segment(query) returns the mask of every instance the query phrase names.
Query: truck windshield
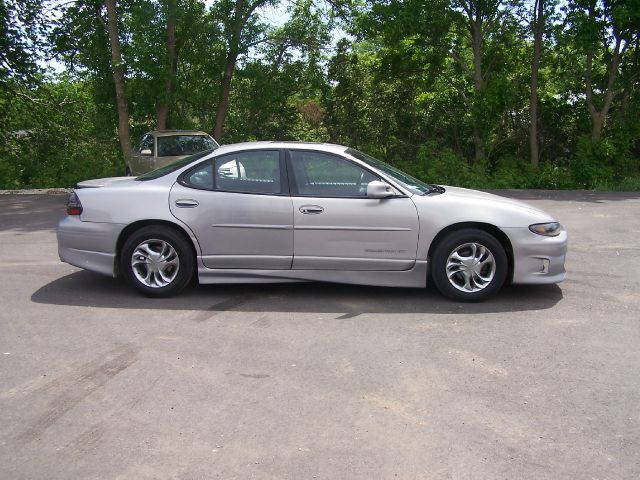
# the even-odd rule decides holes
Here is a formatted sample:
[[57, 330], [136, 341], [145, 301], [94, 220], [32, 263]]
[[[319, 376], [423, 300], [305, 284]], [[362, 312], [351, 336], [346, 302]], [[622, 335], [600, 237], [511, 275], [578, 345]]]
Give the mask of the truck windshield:
[[209, 135], [165, 135], [157, 137], [158, 157], [191, 155], [203, 151], [209, 151], [218, 147], [215, 141]]

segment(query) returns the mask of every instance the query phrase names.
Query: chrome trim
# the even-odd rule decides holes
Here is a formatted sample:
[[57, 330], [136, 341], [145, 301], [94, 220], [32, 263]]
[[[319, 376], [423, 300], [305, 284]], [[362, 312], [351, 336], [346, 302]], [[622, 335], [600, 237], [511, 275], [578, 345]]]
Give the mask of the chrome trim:
[[412, 231], [412, 228], [396, 227], [366, 227], [344, 226], [306, 226], [295, 226], [294, 229], [297, 230], [329, 230], [352, 231]]
[[294, 228], [290, 225], [274, 225], [252, 224], [213, 224], [210, 226], [217, 228], [227, 228], [250, 229], [259, 229], [282, 230], [291, 230]]

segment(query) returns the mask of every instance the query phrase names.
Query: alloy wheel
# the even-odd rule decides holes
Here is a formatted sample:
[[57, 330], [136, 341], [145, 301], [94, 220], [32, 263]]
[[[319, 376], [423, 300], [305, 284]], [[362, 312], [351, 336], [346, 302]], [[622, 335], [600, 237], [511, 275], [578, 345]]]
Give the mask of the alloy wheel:
[[161, 288], [166, 286], [174, 281], [178, 273], [180, 264], [178, 254], [171, 244], [163, 240], [157, 239], [150, 239], [142, 242], [134, 249], [131, 258], [131, 264], [132, 270], [137, 280], [147, 287], [154, 288]]
[[480, 291], [484, 289], [491, 284], [496, 272], [496, 262], [494, 257], [490, 250], [482, 244], [470, 242], [462, 244], [455, 248], [449, 255], [446, 262], [446, 269], [447, 277], [452, 286], [458, 290], [467, 293], [472, 293]]

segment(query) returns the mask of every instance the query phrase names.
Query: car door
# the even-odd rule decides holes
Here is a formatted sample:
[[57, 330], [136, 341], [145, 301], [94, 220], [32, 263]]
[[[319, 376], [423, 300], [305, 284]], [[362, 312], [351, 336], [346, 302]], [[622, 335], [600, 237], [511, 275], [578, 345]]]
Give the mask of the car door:
[[414, 204], [407, 196], [398, 195], [391, 198], [377, 199], [366, 197], [367, 183], [381, 178], [344, 157], [322, 152], [292, 149], [288, 152], [287, 159], [292, 193], [294, 224], [294, 250], [293, 269], [364, 270], [409, 270], [415, 265], [419, 228], [417, 211]]
[[205, 161], [185, 173], [171, 189], [169, 201], [172, 214], [189, 226], [197, 238], [201, 248], [203, 264], [209, 268], [261, 269], [290, 269], [293, 255], [293, 214], [284, 165], [284, 156], [280, 150], [265, 150], [238, 151]]
[[[154, 146], [154, 140], [152, 134], [145, 134], [139, 144], [132, 153], [130, 163], [132, 175], [139, 175], [147, 172], [155, 168], [154, 157], [153, 152], [155, 151]], [[150, 150], [152, 155], [142, 155], [141, 151]]]

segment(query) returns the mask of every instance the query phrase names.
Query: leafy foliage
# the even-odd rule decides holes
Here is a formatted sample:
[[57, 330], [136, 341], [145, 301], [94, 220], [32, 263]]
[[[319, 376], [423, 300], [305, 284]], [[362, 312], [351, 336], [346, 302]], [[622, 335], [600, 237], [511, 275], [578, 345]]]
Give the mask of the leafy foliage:
[[[310, 0], [237, 2], [230, 0], [120, 0], [118, 4], [118, 24], [129, 111], [129, 125], [133, 141], [156, 126], [158, 104], [168, 106], [167, 128], [201, 129], [213, 133], [224, 88], [228, 88], [228, 105], [224, 117], [223, 142], [276, 139], [337, 142], [363, 150], [430, 182], [485, 188], [551, 188], [640, 189], [640, 0], [591, 0], [545, 1], [546, 15], [537, 91], [539, 165], [529, 157], [531, 63], [533, 55], [533, 6], [518, 0], [385, 0], [314, 2]], [[70, 186], [83, 178], [121, 174], [125, 165], [118, 146], [118, 123], [109, 39], [103, 1], [0, 0], [0, 188]], [[170, 16], [175, 24], [175, 69], [169, 68], [168, 31]], [[43, 58], [53, 58], [65, 67], [63, 73], [43, 73]], [[231, 83], [223, 80], [233, 62]]]
[[36, 89], [28, 92], [35, 98], [19, 102], [14, 102], [9, 113], [10, 123], [21, 125], [22, 129], [5, 133], [2, 139], [2, 150], [0, 156], [0, 176], [2, 188], [23, 188], [65, 186], [73, 186], [79, 179], [111, 176], [121, 170], [117, 141], [112, 124], [107, 131], [100, 129], [100, 112], [92, 98], [93, 87], [90, 82], [77, 82], [62, 81], [54, 83], [44, 83]]

